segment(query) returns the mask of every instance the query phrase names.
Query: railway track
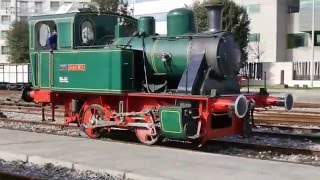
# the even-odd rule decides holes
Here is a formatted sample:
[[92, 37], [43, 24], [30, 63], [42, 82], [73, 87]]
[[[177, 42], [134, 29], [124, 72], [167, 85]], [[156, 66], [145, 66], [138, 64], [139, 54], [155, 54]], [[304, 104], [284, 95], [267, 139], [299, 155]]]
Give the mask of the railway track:
[[23, 175], [9, 172], [4, 172], [0, 171], [0, 180], [39, 180], [42, 178], [27, 176]]
[[254, 114], [254, 122], [256, 123], [275, 124], [284, 124], [301, 125], [305, 125], [320, 126], [320, 113], [318, 112], [306, 112], [308, 111], [302, 112], [295, 112], [271, 111], [267, 111], [265, 112], [258, 112]]
[[30, 121], [15, 119], [0, 118], [0, 122], [10, 123], [21, 124], [39, 125], [43, 126], [52, 127], [60, 129], [79, 129], [79, 127], [77, 126], [65, 126], [62, 124], [54, 123], [50, 121], [36, 121], [32, 120]]
[[[303, 125], [320, 126], [320, 112], [294, 112], [290, 113], [281, 111], [270, 111], [262, 112], [258, 112], [254, 114], [254, 122], [260, 124], [273, 124], [271, 125], [280, 124]], [[10, 112], [21, 113], [30, 114], [41, 115], [42, 113], [41, 107], [20, 106], [0, 105], [0, 108], [2, 112]], [[63, 118], [64, 116], [64, 110], [60, 108], [56, 108], [58, 109], [55, 109], [55, 116]], [[50, 107], [45, 106], [45, 113], [46, 117], [51, 115], [51, 111]]]
[[320, 104], [312, 103], [306, 103], [296, 102], [294, 105], [294, 107], [303, 108], [320, 108]]
[[[253, 130], [253, 135], [256, 136], [270, 138], [279, 138], [291, 140], [310, 141], [320, 142], [320, 127], [313, 127], [320, 125], [320, 112], [293, 111], [289, 113], [277, 110], [273, 110], [265, 112], [259, 112], [255, 113], [255, 123], [260, 127]], [[271, 151], [286, 154], [299, 154], [320, 156], [320, 147], [315, 149], [290, 147], [278, 145], [262, 144], [251, 142], [221, 140], [220, 140], [210, 140], [210, 146], [233, 147], [235, 148], [248, 149], [260, 151]], [[1, 104], [0, 108], [6, 112], [7, 110], [13, 112], [35, 114], [41, 115], [41, 107], [29, 105], [28, 106], [11, 104]], [[2, 118], [0, 121], [7, 123], [24, 124], [38, 125], [48, 127], [53, 127], [59, 129], [63, 128], [62, 124], [51, 123], [39, 121], [29, 121], [14, 119], [6, 119]], [[306, 127], [292, 126], [292, 124], [297, 125], [312, 125], [312, 127]], [[46, 106], [46, 113], [51, 113], [50, 107]], [[41, 130], [32, 130], [39, 133], [48, 133]], [[56, 113], [62, 113], [63, 109], [56, 109]], [[73, 129], [77, 129], [80, 127], [72, 126], [66, 128]], [[48, 134], [54, 134], [57, 132], [53, 131]], [[259, 128], [266, 128], [262, 132]], [[291, 124], [291, 126], [285, 125], [279, 125], [282, 124]], [[124, 141], [120, 137], [119, 141]], [[164, 142], [162, 146], [167, 146]], [[79, 138], [79, 135], [75, 136]]]
[[219, 140], [215, 140], [210, 142], [216, 145], [225, 146], [230, 148], [231, 146], [233, 147], [247, 149], [252, 149], [260, 151], [273, 151], [278, 153], [289, 154], [296, 154], [311, 155], [320, 156], [320, 149], [304, 148], [290, 147], [273, 145], [261, 144], [256, 143], [252, 143], [236, 141]]
[[[4, 112], [11, 113], [18, 113], [27, 114], [42, 115], [42, 109], [39, 107], [21, 107], [19, 106], [15, 108], [16, 107], [5, 106], [1, 106], [0, 104], [1, 112], [4, 113]], [[55, 117], [64, 117], [64, 110], [62, 109], [55, 109]], [[46, 116], [51, 116], [51, 109], [45, 108], [45, 110], [44, 112]]]
[[28, 107], [41, 107], [41, 106], [40, 104], [30, 103], [23, 102], [13, 101], [0, 101], [0, 105], [3, 106], [13, 106]]
[[275, 137], [280, 138], [284, 138], [292, 140], [310, 140], [320, 142], [320, 134], [310, 134], [312, 133], [304, 134], [286, 133], [285, 132], [267, 131], [263, 131], [254, 129], [251, 135], [260, 136]]
[[255, 125], [259, 128], [267, 128], [273, 130], [278, 130], [285, 131], [293, 133], [298, 133], [311, 134], [309, 133], [318, 134], [316, 133], [320, 134], [320, 127], [316, 127], [310, 126], [309, 127], [303, 126], [292, 126], [276, 124], [257, 124]]
[[[271, 110], [269, 111], [265, 111], [255, 112], [254, 117], [254, 122], [260, 124], [269, 124], [273, 125], [278, 124], [305, 125], [320, 126], [320, 112], [313, 112], [301, 111], [287, 112], [276, 110]], [[41, 107], [37, 106], [31, 106], [29, 105], [27, 106], [11, 104], [12, 105], [0, 105], [0, 108], [2, 112], [9, 112], [24, 113], [40, 115], [42, 114], [41, 109], [42, 111]], [[64, 110], [60, 107], [56, 107], [55, 112], [57, 117], [63, 117]], [[51, 115], [51, 109], [49, 106], [45, 106], [45, 115]]]
[[[270, 150], [275, 152], [288, 154], [288, 153], [308, 155], [315, 155], [320, 156], [320, 149], [300, 148], [289, 147], [285, 146], [261, 144], [258, 143], [238, 141], [220, 140], [212, 140], [209, 142], [210, 146], [233, 147], [245, 149], [264, 150]], [[25, 124], [38, 125], [57, 128], [58, 130], [62, 130], [62, 128], [73, 129], [80, 129], [76, 126], [71, 126], [65, 127], [61, 124], [56, 124], [48, 122], [36, 121], [29, 121], [13, 119], [0, 119], [0, 122], [19, 124]], [[271, 136], [271, 133], [253, 131], [254, 135], [264, 137], [266, 136], [282, 138], [288, 139], [286, 138], [294, 139], [307, 140], [311, 137], [314, 139], [312, 140], [320, 141], [320, 136], [309, 136], [305, 135], [293, 134], [287, 134], [285, 135], [274, 132]], [[40, 129], [33, 129], [32, 132], [51, 134], [56, 134], [56, 131], [44, 131]], [[112, 140], [126, 142], [127, 138], [123, 139], [125, 136], [121, 137], [112, 138]], [[175, 146], [168, 145], [168, 146], [164, 143], [160, 146], [170, 147], [176, 148], [178, 145], [178, 148], [181, 147], [178, 142]], [[133, 142], [131, 137], [129, 137], [130, 141]], [[79, 133], [78, 135], [72, 137], [79, 137]], [[83, 137], [83, 133], [81, 137]]]

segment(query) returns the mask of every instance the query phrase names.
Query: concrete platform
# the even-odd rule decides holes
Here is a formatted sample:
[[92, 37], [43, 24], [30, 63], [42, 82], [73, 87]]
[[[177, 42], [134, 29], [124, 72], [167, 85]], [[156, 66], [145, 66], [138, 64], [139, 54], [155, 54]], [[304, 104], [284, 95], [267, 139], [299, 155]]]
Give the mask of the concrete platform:
[[248, 180], [252, 179], [267, 180], [278, 180], [282, 179], [291, 180], [318, 180], [320, 176], [320, 168], [316, 167], [294, 164], [234, 157], [214, 154], [172, 149], [157, 147], [148, 147], [141, 145], [136, 145], [78, 138], [67, 137], [9, 130], [0, 129], [0, 158], [7, 160], [21, 160], [41, 164], [50, 163], [80, 170], [85, 170], [89, 169], [98, 172], [106, 172], [122, 179], [179, 179], [183, 180], [192, 179]]

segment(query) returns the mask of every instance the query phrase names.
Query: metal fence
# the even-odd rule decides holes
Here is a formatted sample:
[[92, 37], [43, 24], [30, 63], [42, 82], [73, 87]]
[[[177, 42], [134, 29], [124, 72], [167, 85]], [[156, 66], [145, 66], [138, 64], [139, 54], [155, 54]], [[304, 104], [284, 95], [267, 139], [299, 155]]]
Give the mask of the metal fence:
[[[309, 62], [293, 62], [293, 80], [310, 80], [311, 70], [311, 63]], [[320, 62], [314, 62], [314, 80], [320, 80]]]
[[27, 63], [22, 63], [20, 64], [0, 64], [0, 84], [7, 83], [11, 84], [20, 83], [29, 83], [31, 80], [31, 72], [30, 65]]
[[[267, 70], [265, 69], [263, 69], [263, 63], [247, 63], [241, 70], [240, 74], [244, 77], [246, 78], [259, 80], [263, 80], [263, 72]], [[293, 70], [292, 75], [293, 75], [292, 79], [295, 80], [310, 80], [310, 69], [311, 69], [310, 65], [311, 63], [306, 61], [304, 62], [294, 62], [292, 63], [293, 67]], [[314, 80], [320, 80], [320, 61], [316, 61], [315, 63], [314, 61]]]
[[252, 79], [262, 80], [263, 78], [263, 63], [246, 63], [244, 67], [242, 68], [240, 73], [243, 77], [247, 78]]

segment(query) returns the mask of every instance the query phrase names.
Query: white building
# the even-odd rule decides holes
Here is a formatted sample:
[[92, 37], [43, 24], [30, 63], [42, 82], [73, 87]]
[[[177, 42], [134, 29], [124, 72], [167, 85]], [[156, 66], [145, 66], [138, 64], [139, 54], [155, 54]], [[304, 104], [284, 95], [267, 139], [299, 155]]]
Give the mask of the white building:
[[159, 34], [166, 34], [167, 31], [166, 18], [167, 13], [171, 10], [177, 8], [186, 7], [184, 6], [189, 5], [196, 0], [128, 0], [129, 4], [134, 16], [138, 18], [138, 17], [143, 16], [152, 16], [155, 18], [156, 22], [156, 32]]
[[[250, 52], [252, 56], [253, 51], [249, 49], [249, 61], [258, 62], [258, 61], [263, 63], [263, 71], [267, 71], [267, 78], [270, 84], [278, 84], [283, 83], [291, 86], [298, 85], [306, 85], [310, 87], [311, 83], [310, 79], [311, 73], [312, 46], [314, 46], [314, 83], [311, 84], [316, 87], [320, 87], [320, 25], [319, 21], [320, 15], [319, 10], [320, 4], [320, 0], [315, 0], [315, 40], [313, 43], [311, 39], [312, 31], [312, 6], [313, 0], [233, 0], [237, 3], [245, 7], [251, 20], [251, 34], [249, 37], [251, 47], [259, 45], [261, 58], [250, 58]], [[258, 54], [255, 49], [255, 54]]]
[[[292, 86], [297, 84], [310, 86], [310, 62], [312, 58], [312, 53], [311, 49], [312, 43], [311, 37], [312, 3], [313, 0], [233, 0], [238, 4], [244, 7], [248, 12], [251, 23], [251, 33], [249, 37], [250, 45], [249, 54], [249, 62], [262, 62], [263, 66], [262, 71], [266, 71], [267, 75], [268, 84], [277, 84], [284, 83]], [[175, 8], [185, 7], [185, 5], [189, 5], [196, 0], [129, 0], [135, 16], [154, 15], [156, 20], [156, 31], [160, 34], [166, 34], [166, 13]], [[315, 24], [314, 61], [314, 87], [320, 87], [320, 11], [320, 0], [315, 0], [316, 5], [315, 16]], [[253, 55], [258, 53], [260, 57]], [[259, 51], [250, 49], [256, 49], [257, 46]], [[258, 81], [253, 83], [260, 83]]]
[[6, 45], [4, 37], [9, 28], [11, 23], [16, 20], [17, 16], [20, 21], [27, 20], [28, 16], [44, 14], [48, 14], [55, 13], [59, 7], [65, 4], [76, 3], [84, 3], [92, 1], [90, 0], [0, 0], [0, 42], [1, 51], [0, 52], [0, 63], [7, 63], [7, 57], [8, 49]]

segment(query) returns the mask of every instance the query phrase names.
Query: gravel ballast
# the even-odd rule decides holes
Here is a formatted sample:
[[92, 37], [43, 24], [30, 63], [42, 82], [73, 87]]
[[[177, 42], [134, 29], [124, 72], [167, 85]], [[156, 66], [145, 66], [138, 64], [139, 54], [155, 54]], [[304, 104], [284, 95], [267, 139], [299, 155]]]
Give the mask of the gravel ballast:
[[109, 175], [110, 174], [105, 174], [95, 173], [91, 171], [79, 171], [66, 168], [58, 166], [54, 166], [54, 165], [50, 163], [46, 164], [43, 166], [35, 165], [37, 164], [28, 163], [21, 161], [5, 161], [1, 159], [0, 160], [0, 171], [3, 172], [7, 172], [15, 174], [17, 174], [34, 178], [44, 179], [51, 180], [89, 180], [87, 179], [94, 180], [100, 180], [102, 179], [107, 180], [111, 180], [118, 179], [120, 178], [115, 178]]
[[[220, 147], [209, 145], [207, 151], [213, 153], [223, 154], [227, 155], [238, 156], [261, 159], [275, 160], [279, 161], [301, 163], [311, 165], [320, 165], [320, 161], [318, 156], [311, 155], [291, 154], [280, 154], [276, 152], [268, 151], [262, 151], [249, 149], [245, 149]], [[244, 138], [241, 136], [231, 136], [229, 137], [221, 138], [221, 140], [225, 139], [226, 140], [247, 142], [273, 145], [294, 147], [301, 148], [319, 148], [319, 142], [315, 142], [307, 140], [305, 141], [299, 141], [287, 139], [255, 136], [248, 138]], [[39, 125], [20, 123], [9, 123], [4, 121], [0, 121], [0, 128], [13, 129], [17, 130], [21, 130], [33, 132], [40, 132], [53, 134], [60, 135], [65, 135], [69, 136], [80, 137], [84, 136], [84, 133], [79, 129], [61, 129], [57, 127], [50, 126], [44, 125]], [[23, 118], [27, 121], [31, 119], [34, 121], [41, 120], [41, 116], [33, 114], [26, 114], [14, 112], [5, 112], [3, 113], [11, 119], [19, 119]], [[62, 119], [58, 119], [55, 123], [64, 121]], [[106, 140], [105, 138], [101, 140]]]

